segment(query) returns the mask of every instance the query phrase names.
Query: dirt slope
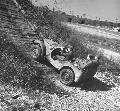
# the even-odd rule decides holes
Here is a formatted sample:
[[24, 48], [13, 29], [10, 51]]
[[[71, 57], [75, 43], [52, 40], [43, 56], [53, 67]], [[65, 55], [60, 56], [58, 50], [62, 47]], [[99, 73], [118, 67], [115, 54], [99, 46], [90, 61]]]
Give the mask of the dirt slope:
[[[44, 111], [68, 111], [79, 110], [84, 111], [91, 110], [89, 111], [102, 110], [110, 110], [114, 111], [119, 110], [120, 106], [120, 102], [119, 101], [120, 97], [119, 93], [120, 91], [118, 85], [114, 84], [114, 79], [108, 72], [98, 72], [93, 80], [88, 82], [85, 84], [75, 84], [70, 87], [64, 85], [59, 82], [58, 75], [54, 69], [43, 64], [33, 61], [30, 56], [30, 52], [31, 40], [38, 37], [34, 36], [26, 36], [25, 34], [32, 31], [32, 30], [28, 23], [25, 19], [23, 15], [17, 11], [17, 16], [14, 17], [15, 12], [13, 14], [9, 14], [8, 11], [3, 10], [2, 12], [0, 9], [0, 46], [1, 44], [0, 51], [0, 82], [1, 80], [0, 89], [0, 110], [11, 110], [11, 111], [15, 110], [22, 111], [20, 110], [27, 111], [28, 109], [31, 111], [37, 110], [39, 111], [43, 110]], [[14, 5], [13, 11], [17, 10], [16, 6], [11, 0], [12, 8]], [[77, 42], [78, 47], [80, 47], [79, 41]], [[117, 85], [114, 89], [113, 85]], [[10, 0], [5, 1], [10, 2]], [[5, 6], [6, 8], [6, 3]], [[10, 7], [11, 9], [11, 4]]]
[[[0, 39], [0, 82], [0, 91], [3, 95], [0, 94], [0, 102], [1, 100], [0, 106], [0, 110], [6, 110], [7, 107], [10, 110], [14, 109], [14, 107], [22, 107], [18, 105], [18, 102], [15, 104], [11, 97], [17, 94], [14, 90], [19, 90], [17, 91], [18, 93], [20, 88], [25, 89], [25, 91], [23, 92], [30, 91], [34, 91], [39, 90], [39, 92], [46, 91], [44, 92], [49, 92], [50, 94], [55, 93], [61, 96], [61, 92], [66, 92], [61, 89], [56, 87], [54, 83], [50, 80], [50, 78], [47, 74], [54, 72], [53, 68], [49, 68], [48, 66], [36, 62], [31, 59], [30, 54], [31, 40], [36, 38], [36, 36], [29, 36], [29, 37], [24, 34], [28, 33], [32, 33], [32, 30], [27, 21], [25, 20], [24, 15], [17, 11], [18, 10], [15, 4], [12, 0], [8, 1], [7, 0], [5, 1], [0, 1], [0, 10], [0, 34], [1, 32]], [[4, 87], [9, 87], [7, 91], [5, 91], [7, 89]], [[12, 10], [12, 14], [9, 12]], [[17, 12], [17, 15], [13, 15], [16, 14]], [[1, 90], [4, 89], [6, 89], [5, 90]], [[11, 8], [13, 9], [9, 9], [10, 8]]]

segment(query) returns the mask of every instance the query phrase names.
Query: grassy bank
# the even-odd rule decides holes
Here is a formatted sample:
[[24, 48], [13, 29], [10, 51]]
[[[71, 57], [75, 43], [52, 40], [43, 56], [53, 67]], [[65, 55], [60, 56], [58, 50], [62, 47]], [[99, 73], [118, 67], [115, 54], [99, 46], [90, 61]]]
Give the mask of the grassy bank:
[[20, 48], [8, 39], [10, 39], [6, 33], [2, 31], [0, 31], [1, 32], [0, 39], [0, 46], [1, 44], [0, 51], [0, 94], [0, 110], [12, 110], [10, 111], [16, 110], [20, 111], [32, 110], [38, 109], [38, 107], [42, 108], [43, 107], [38, 105], [40, 104], [38, 103], [42, 102], [39, 98], [43, 96], [47, 93], [49, 97], [49, 94], [56, 94], [56, 96], [60, 97], [66, 94], [68, 94], [62, 89], [58, 88], [48, 77], [47, 75], [51, 72], [49, 70], [47, 73], [47, 66], [45, 70], [44, 68], [43, 70], [42, 65], [43, 64], [39, 64], [39, 67], [33, 62], [26, 55], [23, 51], [19, 49]]
[[[58, 21], [54, 21], [54, 23], [52, 23], [52, 19], [53, 13], [46, 7], [38, 7], [39, 11], [37, 10], [38, 13], [36, 13], [36, 9], [34, 6], [32, 9], [30, 9], [26, 10], [26, 15], [25, 13], [24, 19], [20, 19], [14, 18], [14, 22], [10, 24], [6, 21], [2, 20], [0, 22], [1, 25], [0, 30], [1, 35], [0, 36], [0, 88], [0, 92], [2, 92], [0, 95], [0, 110], [20, 110], [25, 111], [29, 109], [30, 110], [41, 109], [41, 111], [44, 106], [49, 108], [49, 104], [47, 102], [47, 107], [46, 104], [46, 103], [40, 106], [43, 102], [40, 98], [47, 94], [49, 96], [54, 94], [58, 98], [64, 95], [68, 95], [69, 94], [62, 89], [58, 87], [49, 79], [48, 74], [54, 73], [54, 70], [49, 70], [48, 66], [43, 69], [43, 64], [39, 64], [39, 66], [32, 61], [26, 54], [25, 50], [27, 49], [25, 44], [24, 41], [27, 37], [23, 34], [27, 32], [32, 33], [29, 30], [30, 25], [29, 27], [28, 21], [37, 24], [37, 28], [33, 32], [37, 34], [37, 39], [42, 38], [49, 38], [54, 40], [60, 43], [62, 40], [62, 42], [68, 38], [69, 38], [69, 31], [61, 25]], [[27, 40], [34, 38], [35, 37], [31, 36]], [[15, 23], [12, 26], [13, 29], [11, 29], [11, 24]], [[26, 6], [30, 4], [25, 4], [21, 2]], [[37, 16], [36, 19], [32, 16]], [[19, 32], [15, 30], [20, 30], [20, 32]], [[49, 11], [51, 15], [46, 15], [49, 14]], [[42, 11], [43, 15], [41, 16]], [[28, 28], [28, 31], [27, 29], [23, 28]], [[13, 32], [15, 32], [15, 36], [14, 34]]]
[[[54, 12], [51, 11], [47, 8], [49, 7], [37, 7], [32, 5], [30, 1], [29, 6], [28, 3], [24, 3], [24, 1], [18, 0], [21, 5], [26, 12], [25, 17], [26, 20], [30, 21], [30, 22], [35, 24], [38, 27], [35, 29], [35, 33], [36, 33], [39, 35], [38, 38], [49, 38], [54, 40], [58, 42], [58, 43], [65, 42], [68, 44], [72, 44], [74, 48], [73, 52], [75, 57], [86, 58], [88, 53], [96, 54], [98, 52], [92, 51], [94, 50], [88, 49], [86, 48], [86, 44], [93, 43], [91, 44], [97, 43], [98, 46], [100, 42], [104, 44], [105, 42], [102, 41], [103, 39], [98, 40], [94, 37], [90, 35], [82, 33], [78, 33], [71, 30], [66, 27], [62, 26], [58, 20], [57, 22], [57, 18], [54, 18]], [[112, 74], [111, 76], [114, 76], [114, 81], [116, 81], [116, 76], [118, 76], [119, 72], [119, 67], [114, 63], [110, 61], [103, 57], [101, 59], [101, 64], [98, 70], [98, 72], [103, 72], [103, 76], [105, 71], [110, 72], [112, 73], [107, 73], [107, 75]], [[23, 78], [26, 78], [26, 80], [24, 80], [28, 86], [31, 84], [31, 79], [28, 78], [33, 78], [28, 74], [29, 76]], [[34, 67], [32, 68], [33, 72], [32, 74], [36, 74], [34, 72]], [[23, 71], [26, 69], [22, 68], [25, 69], [21, 72], [20, 72], [21, 74], [25, 72]], [[32, 72], [32, 71], [28, 71], [27, 73]], [[26, 58], [27, 61], [30, 58]], [[27, 64], [23, 65], [26, 66]], [[106, 42], [109, 43], [109, 41]], [[103, 44], [99, 45], [102, 46], [102, 45]], [[23, 55], [26, 57], [24, 54]], [[24, 73], [23, 75], [25, 76]], [[28, 80], [30, 81], [28, 82], [29, 81], [26, 81]], [[19, 62], [18, 63], [19, 65]], [[42, 70], [43, 72], [43, 69]]]
[[[1, 30], [0, 41], [0, 83], [1, 81], [0, 88], [0, 110], [23, 111], [28, 111], [28, 110], [32, 111], [36, 110], [41, 111], [60, 111], [64, 110], [68, 111], [75, 110], [95, 110], [96, 108], [105, 110], [110, 109], [116, 110], [119, 109], [119, 102], [114, 101], [118, 101], [119, 91], [118, 89], [110, 90], [106, 90], [107, 86], [103, 91], [94, 90], [94, 86], [90, 91], [85, 89], [90, 89], [85, 87], [81, 90], [80, 86], [76, 87], [71, 87], [72, 92], [67, 92], [63, 89], [55, 85], [54, 82], [49, 79], [47, 75], [51, 74], [52, 75], [56, 74], [53, 70], [46, 72], [47, 69], [43, 69], [42, 64], [38, 64], [42, 67], [39, 67], [27, 56], [23, 49], [26, 48], [24, 43], [19, 44], [15, 41], [10, 40], [11, 36], [7, 33]], [[86, 40], [86, 34], [78, 34], [61, 25], [57, 18], [54, 19], [54, 13], [50, 11], [47, 7], [34, 7], [34, 6], [24, 2], [24, 0], [17, 0], [22, 2], [23, 6], [26, 11], [25, 19], [30, 21], [32, 23], [36, 24], [37, 28], [35, 31], [39, 36], [36, 37], [41, 38], [49, 38], [54, 40], [58, 42], [58, 43], [65, 42], [73, 45], [74, 49], [73, 53], [74, 53], [75, 57], [86, 58], [88, 53], [92, 53], [95, 54], [96, 52], [86, 48], [86, 44], [88, 44], [90, 40]], [[98, 71], [97, 76], [102, 77], [107, 84], [112, 80], [117, 83], [119, 83], [115, 77], [118, 75], [119, 70], [114, 63], [102, 57], [101, 61], [101, 65]], [[15, 39], [16, 40], [27, 38], [24, 36], [20, 37], [18, 33]], [[104, 86], [102, 82], [99, 82], [97, 88], [98, 86], [102, 87]], [[24, 21], [26, 24], [26, 20], [21, 20]], [[32, 36], [28, 39], [32, 39]], [[22, 48], [20, 50], [20, 44]], [[29, 6], [25, 8], [24, 6]], [[41, 12], [43, 14], [41, 17]]]

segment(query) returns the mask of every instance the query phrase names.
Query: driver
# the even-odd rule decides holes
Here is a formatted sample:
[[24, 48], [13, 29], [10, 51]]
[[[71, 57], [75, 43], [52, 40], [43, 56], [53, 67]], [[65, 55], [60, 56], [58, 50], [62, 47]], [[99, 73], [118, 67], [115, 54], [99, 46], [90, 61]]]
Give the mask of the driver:
[[73, 47], [71, 45], [67, 45], [69, 46], [65, 46], [63, 49], [63, 47], [55, 49], [52, 53], [51, 55], [54, 60], [58, 60], [56, 59], [61, 60], [70, 60], [70, 58], [72, 54]]
[[63, 60], [72, 60], [73, 56], [73, 46], [69, 45], [67, 45], [63, 50], [63, 51], [62, 55], [66, 58]]

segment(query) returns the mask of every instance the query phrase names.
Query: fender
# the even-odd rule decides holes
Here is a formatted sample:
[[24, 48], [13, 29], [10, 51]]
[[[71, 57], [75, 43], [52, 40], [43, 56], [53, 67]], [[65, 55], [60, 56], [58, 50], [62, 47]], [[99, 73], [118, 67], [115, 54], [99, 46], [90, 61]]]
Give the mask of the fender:
[[70, 62], [65, 62], [67, 63], [63, 64], [61, 68], [60, 69], [60, 70], [66, 67], [70, 67], [69, 68], [73, 70], [71, 71], [73, 71], [75, 75], [75, 79], [74, 82], [78, 82], [81, 77], [83, 72], [81, 72], [83, 71], [79, 69]]

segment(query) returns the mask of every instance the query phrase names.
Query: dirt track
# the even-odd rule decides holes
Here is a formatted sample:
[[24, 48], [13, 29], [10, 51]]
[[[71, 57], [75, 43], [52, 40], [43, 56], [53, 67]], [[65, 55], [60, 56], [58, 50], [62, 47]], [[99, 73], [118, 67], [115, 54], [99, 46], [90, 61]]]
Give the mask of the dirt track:
[[101, 36], [108, 38], [120, 40], [120, 33], [115, 33], [112, 31], [105, 31], [105, 29], [101, 29], [103, 30], [99, 29], [98, 29], [94, 27], [93, 29], [93, 27], [81, 25], [69, 23], [61, 23], [64, 25], [72, 29], [73, 30], [77, 30], [75, 31], [87, 33], [93, 35], [98, 35], [95, 37], [103, 37]]

